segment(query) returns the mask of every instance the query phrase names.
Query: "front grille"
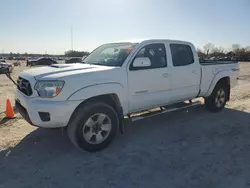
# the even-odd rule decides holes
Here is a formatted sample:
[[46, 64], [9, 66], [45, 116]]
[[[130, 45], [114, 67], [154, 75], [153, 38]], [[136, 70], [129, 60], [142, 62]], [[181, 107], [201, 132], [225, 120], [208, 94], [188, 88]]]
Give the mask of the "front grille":
[[18, 90], [19, 90], [23, 93], [28, 96], [31, 96], [33, 92], [32, 93], [32, 89], [29, 81], [23, 78], [19, 77], [17, 81], [17, 86]]

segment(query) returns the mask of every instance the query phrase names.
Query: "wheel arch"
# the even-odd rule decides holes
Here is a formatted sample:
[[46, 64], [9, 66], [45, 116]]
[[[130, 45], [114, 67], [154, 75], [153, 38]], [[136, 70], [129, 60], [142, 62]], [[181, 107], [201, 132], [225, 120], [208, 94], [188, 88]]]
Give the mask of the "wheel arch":
[[209, 88], [207, 93], [206, 93], [205, 97], [207, 97], [211, 95], [215, 87], [219, 84], [224, 84], [226, 85], [228, 90], [227, 101], [230, 99], [230, 86], [231, 78], [231, 74], [227, 73], [229, 72], [224, 72], [224, 71], [222, 72], [217, 74], [214, 78]]
[[110, 106], [117, 112], [117, 114], [119, 122], [119, 129], [122, 134], [124, 129], [123, 124], [123, 122], [124, 114], [122, 105], [120, 100], [117, 94], [115, 93], [111, 93], [107, 94], [104, 94], [91, 97], [83, 101], [77, 106], [72, 114], [68, 123], [69, 124], [74, 118], [78, 111], [86, 105], [97, 102], [102, 102], [109, 105]]
[[91, 100], [95, 100], [90, 98], [94, 98], [96, 99], [97, 97], [110, 96], [114, 101], [119, 102], [120, 106], [122, 106], [123, 107], [125, 112], [126, 112], [128, 108], [128, 104], [126, 98], [127, 97], [126, 93], [126, 89], [119, 83], [113, 82], [109, 82], [111, 83], [101, 83], [87, 86], [80, 89], [76, 91], [69, 96], [67, 100], [71, 100], [76, 101], [74, 100], [85, 102], [83, 101]]
[[77, 108], [81, 106], [83, 106], [87, 104], [97, 102], [101, 102], [105, 103], [109, 105], [115, 110], [117, 110], [117, 107], [121, 106], [121, 103], [119, 98], [116, 93], [110, 93], [108, 94], [104, 94], [91, 97], [81, 102], [77, 107]]
[[224, 77], [219, 80], [216, 85], [221, 84], [225, 85], [227, 89], [228, 93], [227, 91], [227, 95], [226, 98], [228, 102], [230, 99], [230, 77], [228, 76], [229, 77]]

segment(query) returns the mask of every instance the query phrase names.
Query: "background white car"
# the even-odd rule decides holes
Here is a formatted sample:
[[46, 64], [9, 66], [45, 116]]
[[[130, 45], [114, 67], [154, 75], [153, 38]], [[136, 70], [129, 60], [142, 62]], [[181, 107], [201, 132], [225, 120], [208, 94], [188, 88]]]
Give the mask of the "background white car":
[[0, 60], [0, 73], [4, 73], [8, 72], [11, 73], [13, 69], [13, 67], [10, 63], [6, 63], [5, 60]]

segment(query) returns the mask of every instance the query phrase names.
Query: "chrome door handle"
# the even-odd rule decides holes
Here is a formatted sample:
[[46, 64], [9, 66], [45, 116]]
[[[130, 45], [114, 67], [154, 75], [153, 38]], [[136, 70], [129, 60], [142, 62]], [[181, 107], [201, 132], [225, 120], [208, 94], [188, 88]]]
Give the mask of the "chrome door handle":
[[195, 74], [196, 74], [196, 70], [192, 70], [192, 73]]
[[168, 73], [165, 73], [161, 75], [166, 78], [167, 77], [170, 75]]

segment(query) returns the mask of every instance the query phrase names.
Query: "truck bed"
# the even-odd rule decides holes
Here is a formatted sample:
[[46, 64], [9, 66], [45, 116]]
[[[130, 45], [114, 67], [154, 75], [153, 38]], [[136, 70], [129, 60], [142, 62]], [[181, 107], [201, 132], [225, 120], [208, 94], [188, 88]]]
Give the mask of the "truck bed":
[[[238, 75], [239, 63], [236, 61], [200, 61], [202, 72], [200, 88], [201, 92], [200, 91], [200, 96], [202, 96], [206, 95], [213, 80], [217, 73], [218, 73], [224, 70], [232, 72], [231, 78], [232, 78], [230, 83], [232, 88], [236, 83]], [[208, 66], [209, 65], [211, 66]]]

